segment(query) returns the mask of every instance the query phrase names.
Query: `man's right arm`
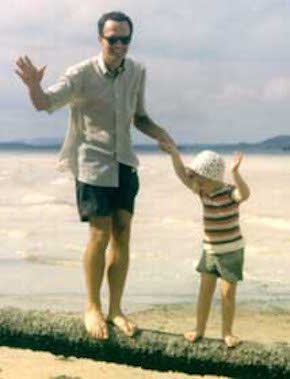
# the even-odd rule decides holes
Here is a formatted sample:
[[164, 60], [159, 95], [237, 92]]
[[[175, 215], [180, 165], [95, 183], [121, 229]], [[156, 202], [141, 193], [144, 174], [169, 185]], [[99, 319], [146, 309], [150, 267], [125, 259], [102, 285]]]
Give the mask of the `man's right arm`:
[[42, 89], [40, 83], [36, 84], [36, 85], [28, 87], [29, 89], [29, 95], [32, 102], [34, 106], [37, 110], [44, 110], [48, 109], [50, 104], [47, 96]]
[[21, 78], [24, 84], [28, 87], [29, 93], [30, 98], [34, 106], [38, 110], [43, 110], [48, 109], [50, 105], [48, 97], [44, 92], [41, 87], [40, 83], [44, 75], [45, 70], [45, 66], [39, 69], [33, 65], [29, 57], [25, 56], [24, 58], [20, 57], [16, 62], [17, 68], [15, 71], [17, 75]]

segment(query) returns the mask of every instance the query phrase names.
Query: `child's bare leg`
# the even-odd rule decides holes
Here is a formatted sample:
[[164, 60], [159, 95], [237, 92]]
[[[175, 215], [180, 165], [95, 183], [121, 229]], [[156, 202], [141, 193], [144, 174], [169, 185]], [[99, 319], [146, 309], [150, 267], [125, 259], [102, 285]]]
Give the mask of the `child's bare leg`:
[[233, 334], [232, 330], [233, 326], [233, 322], [235, 314], [235, 304], [236, 294], [237, 282], [232, 282], [222, 281], [221, 289], [222, 301], [222, 334], [225, 342], [228, 347], [236, 347], [239, 343], [239, 339], [235, 336]]
[[208, 318], [212, 300], [213, 296], [216, 286], [217, 277], [213, 275], [202, 273], [201, 276], [200, 288], [197, 307], [197, 320], [196, 329], [185, 333], [184, 336], [187, 340], [194, 342], [200, 339], [204, 334]]

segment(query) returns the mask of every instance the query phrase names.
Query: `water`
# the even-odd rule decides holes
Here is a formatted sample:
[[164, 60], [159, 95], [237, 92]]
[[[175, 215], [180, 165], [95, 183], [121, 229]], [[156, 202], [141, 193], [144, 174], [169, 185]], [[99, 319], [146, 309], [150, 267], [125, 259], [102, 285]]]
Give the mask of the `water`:
[[[79, 222], [75, 204], [74, 181], [68, 176], [56, 170], [57, 154], [52, 152], [17, 152], [8, 151], [0, 153], [0, 278], [0, 295], [2, 305], [12, 305], [28, 308], [45, 308], [81, 311], [84, 306], [85, 287], [82, 264], [82, 257], [88, 234], [88, 224]], [[168, 156], [161, 154], [140, 154], [140, 190], [137, 200], [132, 234], [130, 270], [124, 299], [127, 309], [145, 307], [154, 304], [196, 301], [198, 288], [198, 275], [194, 269], [200, 257], [201, 227], [201, 207], [197, 198], [179, 182], [174, 173]], [[238, 301], [250, 304], [254, 302], [260, 306], [290, 309], [290, 278], [289, 274], [290, 260], [290, 155], [259, 155], [247, 155], [240, 170], [249, 184], [252, 192], [250, 200], [241, 206], [241, 227], [247, 243], [245, 270], [245, 281], [239, 286]], [[106, 304], [108, 287], [104, 286], [103, 297]], [[185, 161], [191, 161], [192, 155], [184, 156]], [[226, 161], [230, 162], [230, 156], [226, 155]]]

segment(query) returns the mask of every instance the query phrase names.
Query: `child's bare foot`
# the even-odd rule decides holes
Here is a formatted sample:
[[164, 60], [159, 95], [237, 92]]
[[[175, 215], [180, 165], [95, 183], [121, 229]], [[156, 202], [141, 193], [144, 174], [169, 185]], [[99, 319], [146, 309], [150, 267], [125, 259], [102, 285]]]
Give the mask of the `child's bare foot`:
[[119, 328], [124, 334], [130, 337], [132, 337], [135, 333], [137, 331], [137, 327], [134, 323], [127, 319], [127, 317], [121, 313], [113, 316], [114, 315], [109, 315], [107, 319], [107, 321], [113, 324]]
[[108, 334], [108, 327], [104, 318], [103, 314], [99, 308], [95, 306], [91, 307], [89, 307], [85, 313], [84, 317], [84, 321], [85, 327], [88, 333], [93, 337], [97, 339], [108, 339], [109, 335]]
[[185, 333], [184, 334], [184, 338], [189, 341], [192, 342], [196, 342], [200, 341], [203, 337], [204, 336], [195, 331], [190, 331]]
[[233, 335], [228, 335], [224, 337], [224, 341], [227, 347], [229, 348], [233, 348], [237, 347], [240, 343], [240, 342], [239, 338]]

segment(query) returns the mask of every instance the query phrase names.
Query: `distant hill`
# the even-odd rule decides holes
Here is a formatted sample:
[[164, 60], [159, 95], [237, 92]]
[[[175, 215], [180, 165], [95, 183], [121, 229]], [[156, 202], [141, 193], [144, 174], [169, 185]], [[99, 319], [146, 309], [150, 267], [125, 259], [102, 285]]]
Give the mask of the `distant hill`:
[[280, 135], [266, 140], [260, 143], [260, 146], [267, 147], [271, 147], [290, 148], [290, 135]]
[[[290, 135], [280, 135], [260, 142], [254, 143], [247, 143], [241, 142], [234, 144], [201, 144], [191, 145], [194, 147], [205, 149], [210, 149], [222, 151], [237, 151], [235, 150], [242, 151], [255, 152], [264, 151], [275, 152], [279, 152], [283, 151], [284, 152], [290, 151]], [[185, 150], [187, 148], [185, 144], [184, 146]]]
[[[182, 152], [191, 152], [192, 150], [197, 151], [208, 149], [223, 152], [241, 151], [248, 152], [257, 153], [262, 151], [265, 152], [290, 152], [290, 135], [280, 135], [260, 142], [254, 143], [249, 143], [241, 142], [234, 144], [179, 144], [178, 147]], [[144, 144], [136, 146], [138, 150], [152, 152], [157, 150], [156, 145], [147, 145]]]
[[54, 151], [59, 149], [61, 145], [61, 141], [54, 139], [34, 139], [36, 140], [26, 141], [16, 141], [0, 142], [0, 151], [3, 150], [18, 150], [22, 151], [29, 150], [50, 150]]
[[61, 140], [58, 138], [35, 138], [37, 139], [23, 141], [28, 145], [37, 146], [56, 146], [56, 147], [61, 145]]
[[[251, 153], [260, 152], [290, 152], [290, 135], [279, 135], [260, 142], [254, 143], [247, 143], [241, 142], [234, 144], [181, 144], [178, 146], [181, 151], [186, 152], [208, 149], [227, 152], [238, 151], [242, 151]], [[55, 151], [59, 150], [61, 146], [61, 142], [59, 139], [47, 138], [38, 139], [23, 141], [14, 141], [0, 142], [0, 151], [9, 150], [18, 150], [22, 151], [29, 150], [42, 150]], [[156, 144], [138, 144], [134, 146], [138, 151], [147, 152], [154, 152], [159, 150]]]

